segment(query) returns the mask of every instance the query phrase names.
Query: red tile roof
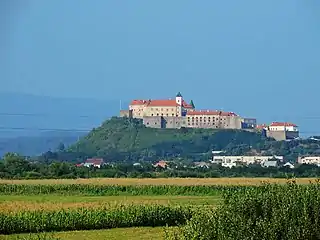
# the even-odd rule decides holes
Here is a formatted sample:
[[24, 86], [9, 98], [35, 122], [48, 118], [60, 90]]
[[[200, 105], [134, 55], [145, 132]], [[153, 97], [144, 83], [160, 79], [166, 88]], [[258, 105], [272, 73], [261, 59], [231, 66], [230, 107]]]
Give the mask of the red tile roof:
[[177, 104], [175, 99], [171, 100], [151, 100], [148, 104], [148, 106], [168, 106], [172, 107], [170, 106], [175, 107], [180, 105], [178, 104]]
[[259, 129], [263, 129], [267, 127], [269, 127], [265, 124], [260, 124], [262, 125], [257, 125], [256, 128]]
[[160, 167], [164, 168], [168, 166], [167, 162], [162, 160], [161, 160], [155, 164], [154, 167]]
[[177, 104], [175, 99], [169, 99], [167, 100], [134, 100], [129, 104], [132, 105], [139, 105], [156, 106], [165, 106], [163, 107], [169, 106], [173, 106], [175, 107], [180, 105], [178, 104]]
[[100, 165], [104, 163], [104, 160], [101, 158], [91, 158], [93, 159], [88, 159], [84, 162], [87, 163], [96, 165]]
[[214, 110], [196, 110], [198, 111], [193, 111], [187, 112], [187, 115], [212, 115], [229, 116], [238, 116], [238, 115], [232, 112], [226, 112]]
[[132, 100], [130, 104], [131, 105], [143, 105], [147, 103], [149, 101], [145, 100]]
[[279, 126], [288, 126], [297, 127], [297, 125], [292, 123], [286, 122], [273, 122], [269, 125], [272, 126], [276, 126], [274, 127]]

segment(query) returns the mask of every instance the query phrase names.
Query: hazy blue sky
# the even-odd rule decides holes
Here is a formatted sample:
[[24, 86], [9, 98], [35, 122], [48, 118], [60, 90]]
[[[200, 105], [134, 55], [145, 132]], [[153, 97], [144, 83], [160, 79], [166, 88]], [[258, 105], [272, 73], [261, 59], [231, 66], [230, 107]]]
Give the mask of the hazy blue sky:
[[56, 0], [52, 1], [34, 0], [2, 0], [0, 8], [1, 53], [0, 60], [1, 91], [11, 91], [62, 97], [79, 97], [104, 99], [161, 98], [173, 97], [180, 90], [186, 99], [193, 99], [198, 108], [208, 108], [234, 111], [242, 115], [256, 117], [261, 121], [284, 120], [296, 122], [304, 129], [317, 126], [320, 121], [319, 95], [320, 81], [320, 0], [240, 0], [191, 0], [163, 0], [159, 1], [143, 0]]

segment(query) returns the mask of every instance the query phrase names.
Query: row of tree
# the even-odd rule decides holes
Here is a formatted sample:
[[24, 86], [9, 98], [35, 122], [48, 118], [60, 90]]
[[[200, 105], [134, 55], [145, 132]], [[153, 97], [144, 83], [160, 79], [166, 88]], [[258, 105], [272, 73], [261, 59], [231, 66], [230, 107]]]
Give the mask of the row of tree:
[[215, 165], [208, 168], [201, 168], [185, 167], [181, 165], [176, 168], [170, 169], [155, 168], [151, 163], [143, 162], [139, 165], [135, 166], [131, 163], [116, 163], [106, 165], [99, 169], [98, 168], [78, 167], [74, 163], [60, 162], [52, 162], [48, 164], [41, 162], [32, 162], [20, 155], [12, 153], [7, 153], [0, 162], [0, 178], [11, 179], [26, 179], [49, 178], [82, 178], [105, 177], [119, 177], [142, 178], [173, 177], [196, 177], [200, 178], [209, 177], [276, 177], [280, 178], [291, 177], [316, 177], [320, 175], [320, 167], [309, 165], [302, 165], [294, 169], [284, 167], [280, 168], [263, 168], [260, 166], [238, 167], [230, 169]]

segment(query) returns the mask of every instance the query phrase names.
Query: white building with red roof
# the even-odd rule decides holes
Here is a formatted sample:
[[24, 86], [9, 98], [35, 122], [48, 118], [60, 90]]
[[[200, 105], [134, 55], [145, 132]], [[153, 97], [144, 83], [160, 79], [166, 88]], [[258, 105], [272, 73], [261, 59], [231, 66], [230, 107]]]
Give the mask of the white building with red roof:
[[298, 126], [295, 124], [287, 122], [272, 122], [269, 126], [269, 130], [272, 131], [287, 131], [298, 132]]
[[120, 116], [126, 116], [143, 119], [143, 123], [148, 127], [157, 128], [179, 128], [183, 127], [196, 128], [232, 129], [255, 128], [256, 123], [256, 119], [250, 119], [242, 118], [234, 112], [229, 112], [217, 110], [196, 110], [192, 100], [188, 104], [184, 99], [181, 93], [179, 92], [174, 99], [150, 100], [152, 99], [146, 100], [141, 99], [139, 100], [133, 100], [129, 105], [129, 110], [120, 111]]
[[297, 125], [293, 123], [287, 122], [272, 122], [272, 123], [268, 125], [264, 124], [260, 125], [257, 125], [256, 130], [261, 130], [266, 133], [264, 134], [268, 137], [273, 138], [278, 141], [295, 139], [299, 137], [299, 129]]
[[179, 92], [174, 99], [150, 100], [152, 99], [146, 100], [132, 100], [129, 106], [129, 110], [132, 114], [132, 117], [137, 118], [151, 117], [155, 116], [170, 117], [180, 117], [185, 115], [187, 111], [191, 111], [194, 110], [194, 105], [192, 100], [189, 105], [183, 98], [180, 92]]

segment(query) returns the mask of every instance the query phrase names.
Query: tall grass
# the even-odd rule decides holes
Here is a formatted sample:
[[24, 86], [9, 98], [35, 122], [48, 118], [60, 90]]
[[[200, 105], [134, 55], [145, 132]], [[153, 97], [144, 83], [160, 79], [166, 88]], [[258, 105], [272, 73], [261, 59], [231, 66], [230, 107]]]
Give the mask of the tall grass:
[[258, 186], [194, 186], [186, 186], [164, 185], [125, 186], [113, 185], [103, 185], [67, 184], [47, 185], [15, 184], [0, 184], [0, 194], [7, 195], [29, 195], [50, 194], [73, 195], [83, 195], [106, 196], [131, 195], [131, 196], [148, 195], [182, 195], [187, 196], [191, 195], [204, 196], [212, 196], [219, 195], [223, 192], [236, 191], [244, 191], [241, 189], [253, 188], [257, 188]]
[[0, 234], [26, 233], [35, 232], [64, 231], [102, 229], [128, 227], [161, 226], [183, 224], [192, 217], [192, 210], [187, 207], [177, 207], [156, 205], [142, 206], [133, 205], [131, 206], [119, 206], [112, 209], [103, 208], [95, 209], [82, 209], [51, 211], [23, 211], [19, 213], [9, 214], [0, 214]]
[[168, 234], [166, 239], [187, 239], [200, 240], [204, 239], [227, 240], [241, 239], [246, 240], [273, 240], [277, 239], [286, 240], [293, 240], [320, 239], [320, 184], [307, 185], [303, 186], [293, 182], [286, 185], [266, 185], [261, 188], [248, 188], [241, 192], [232, 192], [226, 193], [224, 203], [215, 211], [211, 210], [201, 211], [201, 210], [193, 215], [192, 219], [188, 221], [186, 225], [181, 227], [173, 234]]

